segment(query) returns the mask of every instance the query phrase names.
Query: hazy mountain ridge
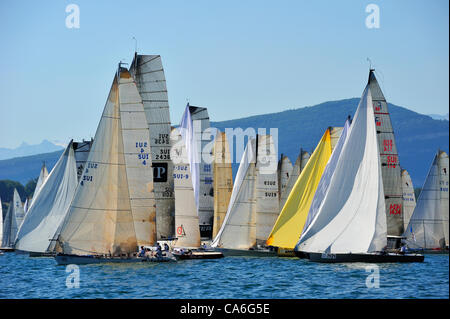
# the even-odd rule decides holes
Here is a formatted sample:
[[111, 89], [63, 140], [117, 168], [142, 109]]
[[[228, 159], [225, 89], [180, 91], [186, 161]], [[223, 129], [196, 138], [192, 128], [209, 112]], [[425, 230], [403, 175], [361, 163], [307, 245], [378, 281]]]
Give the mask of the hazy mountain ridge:
[[7, 148], [0, 148], [0, 160], [8, 159], [13, 158], [33, 155], [47, 153], [52, 152], [63, 149], [63, 147], [55, 144], [47, 140], [43, 140], [40, 144], [30, 145], [24, 142], [18, 147], [13, 149]]
[[[222, 131], [226, 128], [240, 128], [245, 129], [251, 127], [255, 129], [260, 128], [267, 128], [267, 135], [270, 128], [278, 128], [278, 138], [279, 152], [288, 156], [294, 164], [300, 148], [312, 152], [328, 126], [343, 126], [348, 114], [353, 117], [360, 98], [353, 98], [344, 100], [325, 102], [317, 105], [288, 110], [280, 112], [218, 122], [211, 122], [211, 127], [216, 127]], [[421, 187], [424, 181], [435, 152], [440, 148], [449, 153], [449, 121], [435, 120], [429, 116], [417, 113], [400, 106], [388, 104], [396, 139], [400, 164], [409, 172], [413, 181], [414, 187]], [[18, 181], [23, 184], [38, 176], [43, 161], [45, 161], [49, 172], [55, 164], [63, 150], [55, 152], [5, 160], [0, 160], [0, 180], [7, 179]], [[214, 120], [214, 109], [208, 109], [210, 118]], [[233, 170], [235, 173], [239, 164], [233, 164]]]

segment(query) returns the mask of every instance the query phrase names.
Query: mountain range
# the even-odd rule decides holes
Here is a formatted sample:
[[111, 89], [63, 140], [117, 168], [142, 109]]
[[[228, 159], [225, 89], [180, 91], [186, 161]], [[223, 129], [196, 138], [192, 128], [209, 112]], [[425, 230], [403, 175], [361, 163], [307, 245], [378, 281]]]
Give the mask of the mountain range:
[[18, 147], [13, 149], [7, 148], [0, 148], [0, 160], [18, 157], [47, 153], [52, 152], [63, 149], [63, 147], [47, 140], [43, 140], [40, 144], [30, 145], [24, 142]]
[[[360, 98], [352, 98], [343, 100], [325, 102], [317, 105], [288, 110], [280, 112], [218, 122], [211, 121], [211, 126], [223, 131], [227, 128], [242, 128], [245, 132], [245, 128], [266, 128], [269, 135], [269, 128], [278, 128], [278, 152], [288, 156], [293, 164], [301, 148], [310, 152], [313, 151], [328, 126], [343, 126], [348, 114], [353, 117]], [[420, 114], [396, 105], [388, 104], [397, 145], [400, 165], [410, 173], [415, 188], [421, 187], [424, 181], [434, 155], [439, 148], [449, 153], [449, 120], [437, 120], [427, 115]], [[0, 160], [0, 180], [7, 179], [18, 181], [24, 184], [33, 178], [37, 177], [44, 160], [49, 171], [56, 162], [63, 151], [59, 150], [54, 152], [4, 160]], [[214, 118], [214, 110], [209, 108], [210, 119]], [[234, 174], [237, 170], [238, 164], [233, 164]]]

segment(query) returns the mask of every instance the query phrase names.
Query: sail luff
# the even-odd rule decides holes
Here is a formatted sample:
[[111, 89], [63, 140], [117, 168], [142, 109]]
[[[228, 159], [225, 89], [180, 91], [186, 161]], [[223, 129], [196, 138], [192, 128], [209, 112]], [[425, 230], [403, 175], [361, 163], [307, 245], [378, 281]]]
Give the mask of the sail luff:
[[214, 147], [213, 178], [214, 202], [214, 217], [212, 238], [215, 238], [224, 220], [230, 200], [233, 188], [233, 181], [231, 161], [229, 147], [225, 132], [218, 132], [216, 136]]
[[171, 126], [167, 88], [165, 75], [161, 57], [158, 55], [140, 55], [136, 53], [129, 70], [134, 78], [140, 94], [141, 95], [149, 131], [150, 144], [153, 170], [154, 185], [154, 193], [156, 209], [156, 230], [158, 239], [168, 238], [174, 236], [174, 215], [175, 205], [173, 191], [173, 166], [170, 156], [170, 142]]

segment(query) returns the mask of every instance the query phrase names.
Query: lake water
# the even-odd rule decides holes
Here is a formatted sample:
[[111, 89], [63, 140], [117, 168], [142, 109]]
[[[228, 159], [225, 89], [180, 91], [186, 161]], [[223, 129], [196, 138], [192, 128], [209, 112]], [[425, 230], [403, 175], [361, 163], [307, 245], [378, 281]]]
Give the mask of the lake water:
[[[449, 298], [449, 255], [426, 255], [424, 263], [396, 264], [378, 264], [379, 288], [375, 287], [377, 270], [372, 269], [370, 264], [318, 264], [296, 258], [262, 258], [230, 257], [214, 260], [190, 260], [173, 263], [105, 264], [79, 266], [79, 288], [67, 288], [66, 283], [67, 277], [75, 273], [66, 272], [66, 266], [57, 266], [54, 258], [31, 258], [25, 255], [6, 253], [0, 257], [0, 298], [160, 298], [164, 299], [185, 298], [215, 299], [230, 298], [270, 298], [274, 299], [289, 298], [301, 299], [306, 298], [440, 298]], [[373, 286], [368, 289], [366, 281]]]

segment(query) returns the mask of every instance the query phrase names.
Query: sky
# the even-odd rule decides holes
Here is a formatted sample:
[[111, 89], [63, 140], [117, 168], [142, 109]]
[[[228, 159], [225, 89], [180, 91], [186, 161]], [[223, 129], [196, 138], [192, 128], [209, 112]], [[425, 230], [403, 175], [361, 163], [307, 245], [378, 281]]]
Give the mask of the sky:
[[[331, 1], [202, 0], [94, 1], [77, 0], [43, 1], [1, 0], [0, 5], [0, 70], [0, 147], [15, 148], [23, 142], [36, 145], [44, 139], [67, 142], [71, 139], [88, 139], [94, 136], [119, 61], [130, 63], [137, 45], [138, 54], [161, 54], [166, 76], [172, 124], [179, 124], [187, 101], [192, 105], [207, 107], [211, 121], [220, 121], [314, 105], [326, 101], [360, 97], [366, 84], [370, 65], [376, 69], [378, 79], [388, 102], [425, 114], [447, 114], [449, 105], [449, 5], [447, 0], [357, 1], [353, 0]], [[79, 9], [79, 28], [66, 28], [66, 6], [76, 4]], [[366, 6], [376, 4], [379, 9], [379, 28], [367, 28], [365, 19], [374, 12], [366, 12]]]

